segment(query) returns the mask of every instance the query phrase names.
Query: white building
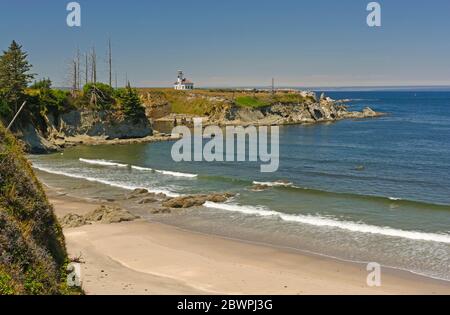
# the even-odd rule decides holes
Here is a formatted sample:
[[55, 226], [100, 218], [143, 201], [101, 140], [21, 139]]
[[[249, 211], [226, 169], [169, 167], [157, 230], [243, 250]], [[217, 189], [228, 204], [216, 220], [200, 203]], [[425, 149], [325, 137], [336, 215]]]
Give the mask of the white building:
[[177, 90], [193, 90], [194, 88], [194, 83], [190, 81], [183, 77], [183, 73], [182, 71], [178, 71], [178, 76], [177, 80], [174, 84], [174, 89]]

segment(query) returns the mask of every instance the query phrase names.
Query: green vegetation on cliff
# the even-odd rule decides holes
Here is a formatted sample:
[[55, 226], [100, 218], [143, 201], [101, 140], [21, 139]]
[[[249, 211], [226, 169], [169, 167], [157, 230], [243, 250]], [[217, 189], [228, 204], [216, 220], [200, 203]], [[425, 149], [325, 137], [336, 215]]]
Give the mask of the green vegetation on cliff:
[[245, 107], [251, 107], [255, 108], [270, 105], [270, 103], [269, 101], [265, 101], [259, 98], [250, 96], [241, 96], [236, 98], [236, 103], [238, 106]]
[[258, 108], [278, 104], [301, 104], [307, 102], [314, 102], [314, 97], [304, 97], [299, 92], [293, 91], [278, 91], [272, 94], [270, 91], [256, 90], [208, 89], [199, 89], [192, 91], [177, 91], [173, 89], [165, 88], [147, 88], [138, 90], [146, 106], [158, 106], [166, 104], [170, 105], [171, 113], [207, 116], [227, 106]]
[[121, 89], [114, 89], [109, 85], [99, 82], [85, 84], [81, 91], [75, 90], [70, 91], [57, 89], [52, 89], [52, 82], [48, 77], [29, 85], [35, 74], [30, 73], [32, 66], [28, 61], [28, 54], [14, 40], [9, 47], [0, 57], [0, 120], [7, 125], [23, 102], [28, 102], [13, 129], [18, 129], [22, 126], [31, 123], [35, 126], [41, 126], [42, 130], [46, 131], [46, 115], [50, 113], [55, 116], [75, 110], [88, 110], [97, 111], [108, 110], [117, 112], [117, 114], [134, 119], [139, 118], [145, 118], [145, 112], [135, 90], [129, 88], [129, 97], [135, 97], [130, 101], [123, 101]]
[[47, 199], [42, 187], [36, 178], [30, 165], [14, 137], [0, 123], [0, 295], [11, 294], [61, 294], [70, 293], [65, 283], [66, 273], [66, 267], [68, 260], [62, 230]]

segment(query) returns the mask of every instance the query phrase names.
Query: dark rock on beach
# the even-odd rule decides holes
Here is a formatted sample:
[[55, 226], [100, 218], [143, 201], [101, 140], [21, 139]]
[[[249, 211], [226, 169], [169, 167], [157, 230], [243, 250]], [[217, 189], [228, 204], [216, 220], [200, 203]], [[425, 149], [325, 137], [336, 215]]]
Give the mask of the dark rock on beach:
[[60, 224], [65, 228], [75, 228], [90, 224], [96, 222], [106, 224], [125, 222], [132, 221], [138, 219], [139, 217], [132, 214], [128, 211], [120, 208], [119, 207], [102, 205], [102, 206], [87, 214], [83, 216], [76, 214], [68, 214], [60, 219]]
[[89, 224], [86, 219], [86, 218], [77, 214], [74, 214], [70, 213], [60, 219], [60, 223], [63, 228], [75, 228], [83, 226]]
[[222, 194], [198, 195], [185, 196], [181, 197], [172, 198], [164, 202], [163, 201], [163, 206], [169, 208], [189, 208], [204, 205], [207, 201], [212, 202], [219, 203], [227, 201], [230, 198], [234, 196], [233, 194], [226, 193]]
[[119, 223], [121, 222], [132, 221], [139, 218], [128, 211], [114, 206], [107, 206], [103, 205], [95, 210], [85, 215], [86, 220], [88, 221], [105, 223], [109, 224], [110, 223]]

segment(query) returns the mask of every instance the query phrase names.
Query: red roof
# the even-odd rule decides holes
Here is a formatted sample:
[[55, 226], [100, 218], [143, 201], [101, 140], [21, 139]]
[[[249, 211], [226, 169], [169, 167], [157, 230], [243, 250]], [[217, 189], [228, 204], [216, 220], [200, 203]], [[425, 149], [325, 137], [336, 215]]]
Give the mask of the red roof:
[[[194, 84], [194, 83], [186, 79], [183, 79], [181, 83], [182, 84]], [[178, 84], [178, 82], [173, 83], [176, 84]]]

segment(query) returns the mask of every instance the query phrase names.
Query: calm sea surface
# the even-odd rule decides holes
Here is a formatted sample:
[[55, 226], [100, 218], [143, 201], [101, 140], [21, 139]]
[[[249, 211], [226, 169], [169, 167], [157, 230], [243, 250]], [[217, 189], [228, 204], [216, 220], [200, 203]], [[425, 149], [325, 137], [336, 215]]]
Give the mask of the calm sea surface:
[[[341, 121], [336, 123], [301, 126], [280, 127], [280, 167], [278, 173], [264, 174], [259, 172], [259, 163], [238, 163], [216, 162], [174, 163], [171, 157], [172, 142], [119, 146], [78, 147], [67, 149], [63, 155], [32, 156], [31, 160], [46, 184], [69, 188], [72, 193], [93, 196], [105, 195], [113, 189], [132, 189], [140, 187], [173, 195], [197, 193], [230, 191], [238, 194], [235, 198], [224, 204], [207, 203], [208, 208], [188, 211], [178, 215], [160, 217], [161, 221], [206, 232], [304, 250], [352, 261], [375, 261], [387, 266], [411, 271], [433, 277], [450, 280], [450, 92], [332, 92], [326, 93], [335, 99], [352, 99], [351, 109], [359, 110], [366, 106], [390, 114], [378, 119]], [[254, 182], [273, 183], [278, 180], [287, 181], [289, 185], [273, 187], [264, 191], [252, 191]]]

